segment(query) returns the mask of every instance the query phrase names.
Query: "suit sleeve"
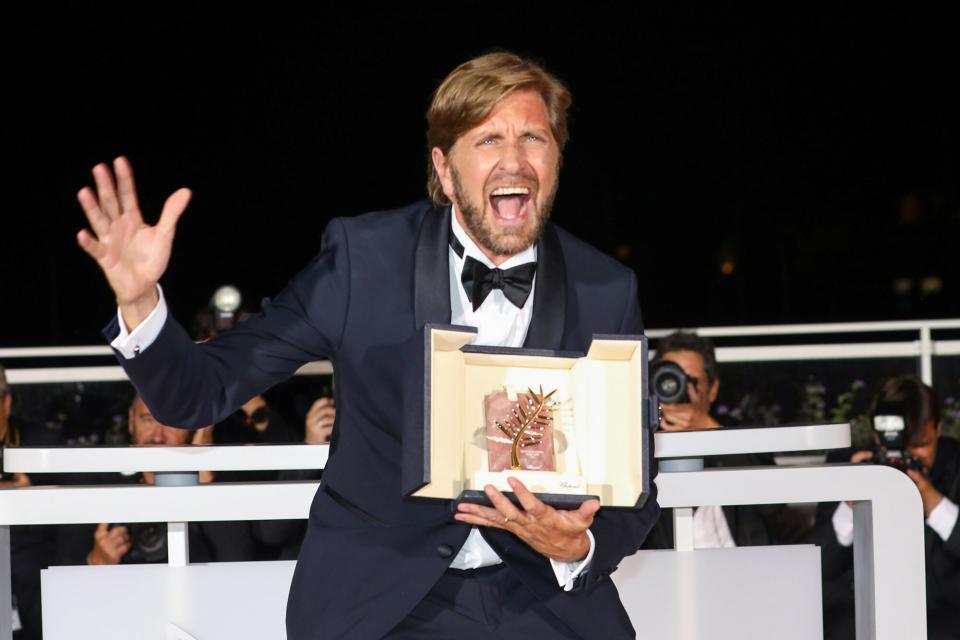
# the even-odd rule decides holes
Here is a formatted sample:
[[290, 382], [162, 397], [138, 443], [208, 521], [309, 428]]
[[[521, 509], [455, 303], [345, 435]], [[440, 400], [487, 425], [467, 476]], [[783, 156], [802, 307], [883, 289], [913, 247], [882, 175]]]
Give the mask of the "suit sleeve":
[[[290, 376], [305, 363], [334, 356], [342, 340], [349, 303], [349, 263], [347, 237], [342, 220], [333, 220], [326, 229], [320, 254], [273, 300], [265, 300], [260, 313], [245, 319], [233, 329], [206, 343], [194, 344], [180, 325], [169, 315], [155, 342], [133, 359], [118, 357], [126, 372], [156, 418], [166, 425], [197, 428], [216, 423], [227, 417], [249, 399]], [[115, 317], [103, 332], [109, 341], [116, 336], [119, 328]]]
[[[631, 509], [601, 508], [597, 514], [591, 529], [596, 542], [593, 560], [586, 578], [586, 590], [591, 590], [593, 586], [602, 582], [614, 571], [622, 558], [636, 552], [641, 546], [659, 518], [660, 508], [657, 502], [657, 488], [654, 482], [657, 472], [657, 464], [652, 446], [653, 440], [651, 433], [646, 462], [650, 471], [650, 493], [643, 507]], [[621, 323], [620, 332], [627, 335], [639, 335], [643, 333], [643, 324], [637, 294], [637, 283], [635, 274], [631, 271], [627, 282], [623, 299], [627, 300]], [[646, 425], [652, 430], [654, 425]]]
[[[932, 577], [935, 585], [936, 595], [940, 602], [960, 603], [960, 521], [953, 528], [948, 538], [944, 541], [936, 532], [928, 533], [928, 538], [932, 538], [932, 542], [926, 546], [926, 566], [928, 577]], [[939, 488], [948, 499], [955, 503], [960, 502], [960, 470], [954, 465], [955, 474]], [[941, 445], [938, 456], [956, 456], [959, 452]], [[928, 593], [928, 601], [931, 599]]]

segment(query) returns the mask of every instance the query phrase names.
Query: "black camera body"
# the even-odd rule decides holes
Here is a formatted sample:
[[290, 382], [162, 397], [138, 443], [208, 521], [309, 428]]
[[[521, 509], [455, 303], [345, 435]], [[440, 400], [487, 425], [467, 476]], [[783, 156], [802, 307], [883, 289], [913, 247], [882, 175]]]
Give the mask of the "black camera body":
[[651, 393], [657, 396], [660, 403], [667, 404], [681, 404], [690, 402], [688, 391], [688, 377], [681, 367], [673, 361], [661, 360], [650, 367]]
[[923, 471], [923, 463], [907, 449], [906, 413], [904, 404], [900, 402], [883, 402], [878, 404], [871, 420], [877, 443], [872, 461], [877, 464], [882, 464], [906, 471], [911, 469], [919, 471]]
[[166, 523], [132, 523], [126, 525], [130, 537], [131, 549], [124, 558], [124, 562], [133, 564], [166, 562], [168, 558]]

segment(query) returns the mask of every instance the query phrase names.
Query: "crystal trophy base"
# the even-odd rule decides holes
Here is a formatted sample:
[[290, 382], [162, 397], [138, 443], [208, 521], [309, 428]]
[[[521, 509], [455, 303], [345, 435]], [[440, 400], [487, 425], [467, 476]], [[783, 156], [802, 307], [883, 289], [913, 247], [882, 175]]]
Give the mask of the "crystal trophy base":
[[522, 482], [527, 489], [534, 493], [540, 493], [582, 495], [587, 492], [587, 484], [583, 477], [574, 475], [545, 471], [506, 470], [497, 472], [481, 471], [475, 472], [473, 476], [473, 487], [481, 491], [488, 484], [492, 485], [502, 491], [512, 491], [507, 479], [511, 476]]

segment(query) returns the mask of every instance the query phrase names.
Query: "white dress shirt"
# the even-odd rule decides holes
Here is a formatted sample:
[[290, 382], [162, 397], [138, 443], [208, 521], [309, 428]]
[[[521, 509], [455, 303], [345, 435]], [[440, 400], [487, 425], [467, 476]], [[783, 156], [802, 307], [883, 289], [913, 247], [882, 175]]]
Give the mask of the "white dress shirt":
[[732, 548], [736, 546], [721, 506], [702, 506], [696, 509], [693, 518], [694, 548], [701, 549]]
[[[492, 268], [493, 264], [481, 251], [461, 227], [453, 211], [451, 215], [453, 232], [464, 248], [463, 257], [459, 256], [449, 247], [449, 280], [452, 324], [477, 327], [479, 333], [472, 344], [519, 347], [523, 344], [531, 321], [536, 284], [535, 277], [531, 292], [523, 308], [519, 309], [510, 302], [498, 288], [490, 292], [478, 310], [474, 311], [459, 278], [467, 255]], [[110, 344], [129, 360], [148, 348], [158, 336], [166, 320], [168, 313], [162, 290], [158, 284], [159, 303], [145, 320], [132, 331], [128, 331], [118, 307], [119, 334]], [[502, 561], [482, 537], [476, 528], [472, 528], [465, 543], [449, 566], [455, 569], [469, 569], [498, 564]], [[550, 559], [559, 585], [567, 591], [571, 590], [577, 577], [588, 569], [594, 553], [595, 543], [592, 533], [586, 530], [591, 545], [585, 560], [574, 562], [562, 562]], [[537, 260], [536, 246], [532, 246], [501, 264], [502, 270]]]
[[[530, 293], [523, 307], [519, 309], [508, 300], [501, 290], [493, 289], [475, 312], [461, 281], [461, 274], [466, 257], [470, 256], [492, 269], [495, 265], [482, 252], [462, 228], [453, 209], [451, 216], [453, 234], [464, 248], [463, 255], [457, 255], [453, 248], [449, 248], [449, 278], [452, 324], [477, 327], [478, 332], [473, 345], [519, 347], [523, 345], [532, 318], [533, 302], [536, 290], [536, 275]], [[482, 537], [477, 528], [472, 528], [465, 543], [456, 556], [450, 566], [455, 569], [470, 569], [498, 564], [502, 561]], [[594, 540], [591, 532], [587, 530], [591, 548], [583, 561], [569, 563], [550, 559], [559, 584], [567, 591], [572, 589], [574, 580], [588, 568], [594, 552]], [[537, 260], [536, 246], [531, 247], [511, 257], [498, 267], [504, 270]]]

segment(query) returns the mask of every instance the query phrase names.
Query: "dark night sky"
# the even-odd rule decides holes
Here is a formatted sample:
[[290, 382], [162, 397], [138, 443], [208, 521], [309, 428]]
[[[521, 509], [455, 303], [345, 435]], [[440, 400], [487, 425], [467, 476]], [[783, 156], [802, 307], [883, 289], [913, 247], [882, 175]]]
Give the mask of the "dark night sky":
[[[297, 14], [264, 3], [247, 12], [225, 4], [222, 13], [159, 2], [151, 13], [116, 13], [64, 2], [8, 9], [3, 20], [4, 147], [8, 153], [0, 234], [0, 346], [102, 343], [99, 330], [113, 311], [111, 296], [96, 267], [74, 243], [84, 217], [73, 197], [93, 164], [123, 153], [133, 160], [146, 216], [154, 219], [165, 196], [178, 186], [191, 186], [196, 197], [181, 222], [170, 269], [163, 282], [175, 313], [185, 320], [224, 282], [238, 283], [249, 301], [275, 293], [315, 252], [329, 218], [402, 205], [424, 196], [424, 113], [432, 89], [457, 63], [498, 46], [537, 58], [571, 85], [576, 103], [554, 220], [636, 269], [648, 327], [960, 316], [960, 277], [954, 256], [960, 213], [958, 197], [957, 55], [947, 16], [906, 13], [825, 15], [660, 13], [602, 3], [510, 4], [491, 9], [489, 3], [399, 3], [385, 10], [354, 3]], [[895, 278], [905, 278], [910, 291], [894, 294]]]

